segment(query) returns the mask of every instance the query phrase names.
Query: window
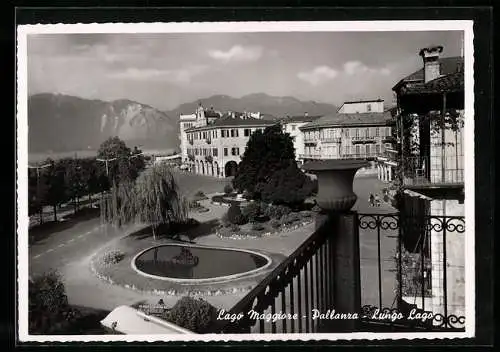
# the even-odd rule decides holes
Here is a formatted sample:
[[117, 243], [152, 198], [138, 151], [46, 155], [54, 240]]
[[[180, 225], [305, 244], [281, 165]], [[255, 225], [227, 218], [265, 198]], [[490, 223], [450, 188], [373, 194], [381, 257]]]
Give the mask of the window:
[[346, 129], [345, 132], [345, 136], [348, 137], [349, 137], [349, 129]]
[[231, 129], [230, 132], [231, 137], [235, 137], [235, 130], [233, 129]]
[[359, 156], [360, 154], [360, 147], [358, 144], [355, 148], [355, 152], [356, 156]]
[[224, 148], [224, 156], [228, 156], [228, 148]]
[[386, 136], [390, 136], [391, 135], [391, 131], [390, 127], [386, 127], [385, 130], [386, 128]]
[[217, 148], [213, 148], [212, 151], [213, 156], [217, 157], [218, 155], [218, 149]]
[[371, 104], [368, 104], [367, 107], [367, 111], [369, 112], [373, 111], [372, 110]]
[[359, 138], [359, 130], [357, 127], [355, 130], [355, 137], [358, 138]]
[[381, 146], [377, 144], [376, 147], [376, 154], [379, 155], [380, 153], [380, 148]]
[[244, 129], [244, 135], [245, 137], [249, 137], [251, 133], [251, 130], [249, 129]]
[[235, 129], [235, 137], [238, 137], [239, 135], [239, 130], [237, 129]]
[[381, 128], [377, 127], [375, 129], [375, 136], [378, 137], [380, 136], [380, 129]]
[[365, 134], [366, 132], [366, 137], [370, 137], [370, 129], [368, 128], [366, 128]]
[[296, 125], [291, 125], [291, 130], [294, 131], [296, 130]]
[[349, 155], [349, 146], [345, 146], [344, 153], [345, 155]]
[[366, 155], [371, 155], [371, 145], [367, 145], [366, 148]]

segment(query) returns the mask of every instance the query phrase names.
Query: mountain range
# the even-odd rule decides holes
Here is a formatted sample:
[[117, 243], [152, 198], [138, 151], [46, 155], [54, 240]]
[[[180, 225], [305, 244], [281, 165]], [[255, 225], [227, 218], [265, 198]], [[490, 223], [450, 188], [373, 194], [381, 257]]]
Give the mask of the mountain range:
[[337, 111], [334, 105], [309, 101], [301, 101], [292, 97], [274, 97], [262, 93], [252, 94], [239, 98], [235, 98], [224, 95], [216, 95], [188, 103], [182, 104], [173, 110], [164, 112], [145, 104], [125, 99], [112, 101], [92, 100], [62, 94], [42, 93], [28, 97], [28, 112], [29, 152], [37, 153], [50, 152], [65, 152], [79, 150], [97, 150], [100, 144], [110, 136], [117, 136], [126, 142], [130, 147], [137, 145], [144, 149], [168, 149], [177, 148], [179, 144], [178, 133], [178, 120], [180, 114], [193, 114], [200, 102], [207, 109], [213, 107], [216, 111], [260, 112], [267, 115], [267, 118], [307, 114], [312, 115], [323, 115]]

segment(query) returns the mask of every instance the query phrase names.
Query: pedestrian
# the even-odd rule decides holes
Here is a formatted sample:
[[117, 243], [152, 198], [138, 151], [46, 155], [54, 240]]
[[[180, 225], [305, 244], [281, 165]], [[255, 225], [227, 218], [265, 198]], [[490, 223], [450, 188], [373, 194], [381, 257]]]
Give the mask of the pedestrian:
[[375, 203], [378, 208], [380, 205], [380, 199], [378, 194], [376, 194], [375, 197]]
[[375, 199], [373, 194], [371, 193], [370, 192], [369, 201], [370, 206], [374, 206], [374, 199]]

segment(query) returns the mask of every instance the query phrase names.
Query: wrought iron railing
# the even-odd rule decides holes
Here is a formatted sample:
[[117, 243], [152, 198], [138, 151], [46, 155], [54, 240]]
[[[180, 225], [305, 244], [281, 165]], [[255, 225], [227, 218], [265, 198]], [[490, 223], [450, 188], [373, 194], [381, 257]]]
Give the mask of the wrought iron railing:
[[[460, 245], [465, 229], [465, 218], [458, 216], [405, 216], [395, 214], [357, 214], [357, 222], [362, 248], [367, 242], [375, 243], [375, 253], [371, 256], [360, 250], [362, 278], [369, 278], [360, 281], [361, 297], [360, 317], [354, 331], [463, 331], [465, 324], [464, 310], [465, 300], [455, 299], [462, 294], [465, 298], [464, 287], [448, 286], [464, 275], [464, 268], [457, 263], [464, 259], [457, 250], [464, 247]], [[296, 333], [333, 332], [322, 321], [313, 319], [312, 311], [326, 312], [336, 308], [334, 290], [337, 286], [335, 271], [335, 235], [326, 225], [322, 225], [308, 239], [227, 313], [240, 318], [234, 321], [218, 320], [210, 332], [219, 333]], [[447, 276], [451, 263], [454, 271], [452, 280]], [[447, 248], [450, 244], [455, 247], [450, 258]], [[449, 296], [450, 288], [454, 295], [450, 303]], [[346, 291], [354, 288], [347, 286]], [[380, 317], [387, 313], [387, 318]]]
[[221, 333], [310, 333], [318, 331], [319, 327], [318, 322], [309, 314], [314, 308], [322, 312], [333, 305], [334, 267], [333, 263], [334, 241], [329, 236], [328, 228], [323, 227], [312, 234], [304, 243], [279, 265], [261, 282], [227, 313], [242, 317], [234, 322], [219, 320], [213, 327], [212, 332]]
[[[463, 245], [465, 226], [465, 218], [461, 216], [403, 215], [395, 213], [393, 214], [357, 214], [361, 237], [376, 238], [376, 265], [378, 286], [376, 291], [367, 291], [371, 288], [362, 284], [363, 292], [378, 292], [377, 297], [366, 293], [364, 322], [371, 322], [379, 325], [383, 323], [391, 325], [396, 329], [411, 328], [417, 330], [464, 330], [465, 318], [463, 314], [465, 306], [465, 287], [455, 284], [458, 278], [463, 280], [465, 272], [464, 261]], [[376, 308], [381, 312], [388, 312], [396, 310], [402, 314], [402, 318], [394, 321], [373, 320], [367, 310]], [[418, 314], [430, 317], [424, 321], [409, 318], [413, 309], [413, 316]], [[391, 275], [395, 287], [387, 287], [387, 280], [391, 281]], [[451, 257], [447, 251], [450, 245], [454, 246]], [[387, 254], [387, 248], [391, 248], [392, 255]], [[449, 285], [453, 285], [451, 289], [454, 295], [450, 295]], [[454, 279], [450, 280], [447, 275], [451, 273]], [[386, 254], [381, 253], [384, 247]]]

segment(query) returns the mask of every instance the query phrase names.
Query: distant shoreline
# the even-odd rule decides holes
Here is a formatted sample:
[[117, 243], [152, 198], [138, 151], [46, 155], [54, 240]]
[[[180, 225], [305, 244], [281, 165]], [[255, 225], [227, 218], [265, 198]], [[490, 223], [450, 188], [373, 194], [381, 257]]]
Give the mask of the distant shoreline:
[[[97, 154], [97, 150], [83, 150], [79, 151], [55, 152], [28, 152], [28, 162], [38, 162], [43, 161], [49, 158], [56, 160], [64, 158], [82, 158], [95, 157]], [[151, 154], [160, 155], [165, 155], [172, 154], [175, 149], [144, 149], [143, 152], [147, 155], [153, 155]]]

